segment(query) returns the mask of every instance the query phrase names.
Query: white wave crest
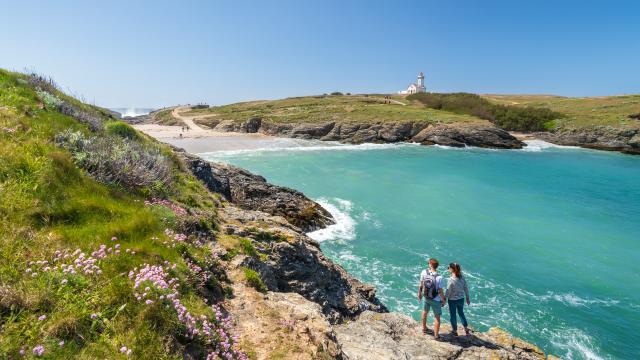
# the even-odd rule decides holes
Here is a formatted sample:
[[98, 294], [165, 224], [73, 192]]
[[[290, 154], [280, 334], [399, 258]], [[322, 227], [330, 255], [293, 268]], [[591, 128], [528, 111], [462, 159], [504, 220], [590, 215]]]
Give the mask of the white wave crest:
[[581, 330], [569, 328], [567, 329], [558, 330], [549, 334], [551, 342], [558, 348], [566, 352], [562, 356], [568, 359], [602, 360], [606, 359], [597, 352], [597, 347], [593, 342], [592, 338]]
[[346, 144], [330, 141], [311, 140], [287, 139], [277, 139], [267, 146], [248, 149], [227, 150], [199, 153], [200, 156], [219, 157], [231, 157], [245, 155], [259, 155], [263, 153], [276, 152], [305, 152], [328, 151], [363, 151], [392, 149], [407, 146], [419, 146], [419, 144], [409, 143], [395, 143], [383, 144], [373, 143], [351, 144]]
[[334, 198], [332, 201], [322, 198], [315, 200], [319, 204], [331, 214], [336, 221], [336, 223], [325, 228], [308, 233], [307, 234], [309, 237], [319, 242], [329, 240], [352, 240], [355, 238], [356, 234], [355, 230], [356, 222], [351, 216], [353, 205], [350, 201], [342, 199]]
[[528, 145], [522, 149], [522, 151], [535, 152], [539, 152], [544, 150], [553, 148], [560, 149], [579, 149], [579, 147], [573, 146], [566, 146], [558, 145], [541, 140], [525, 140], [524, 142]]

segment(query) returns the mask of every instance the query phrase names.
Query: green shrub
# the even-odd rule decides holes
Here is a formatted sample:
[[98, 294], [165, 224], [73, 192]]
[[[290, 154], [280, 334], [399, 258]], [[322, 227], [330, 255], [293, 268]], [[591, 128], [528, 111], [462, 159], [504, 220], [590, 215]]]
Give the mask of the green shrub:
[[339, 96], [341, 96], [344, 94], [341, 92], [335, 91], [337, 92], [333, 92], [329, 95]]
[[257, 272], [251, 269], [247, 268], [243, 268], [244, 273], [247, 283], [258, 291], [262, 292], [266, 292], [268, 289]]
[[123, 138], [127, 139], [136, 140], [140, 139], [138, 132], [129, 125], [121, 121], [113, 121], [115, 122], [110, 122], [105, 125], [105, 132], [109, 135], [114, 135]]
[[241, 251], [246, 255], [254, 257], [258, 254], [256, 250], [251, 241], [251, 240], [245, 238], [241, 238], [239, 242]]
[[416, 100], [422, 103], [427, 107], [450, 112], [475, 116], [492, 122], [497, 126], [506, 130], [523, 131], [543, 131], [548, 129], [552, 125], [552, 121], [556, 119], [563, 118], [564, 114], [559, 113], [546, 108], [532, 107], [519, 107], [494, 104], [476, 94], [462, 93], [439, 94], [437, 93], [420, 93], [408, 96], [407, 100]]
[[93, 178], [104, 184], [121, 186], [130, 191], [158, 193], [165, 191], [172, 182], [171, 161], [157, 149], [152, 147], [148, 147], [131, 140], [112, 136], [86, 137], [81, 133], [68, 130], [56, 135], [55, 143], [71, 152], [76, 164], [87, 171]]
[[287, 237], [279, 233], [275, 233], [261, 230], [256, 228], [250, 228], [248, 230], [253, 238], [257, 241], [262, 242], [282, 242], [287, 241]]

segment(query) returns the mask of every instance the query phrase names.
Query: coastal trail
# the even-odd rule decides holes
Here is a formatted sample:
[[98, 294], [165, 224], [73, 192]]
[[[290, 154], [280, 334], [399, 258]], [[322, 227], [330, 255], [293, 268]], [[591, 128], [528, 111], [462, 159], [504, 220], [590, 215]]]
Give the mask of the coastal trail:
[[190, 106], [178, 106], [172, 110], [172, 116], [182, 121], [189, 129], [189, 131], [202, 132], [206, 132], [207, 130], [203, 128], [196, 124], [193, 120], [196, 116], [190, 116], [182, 115], [181, 112], [191, 110]]

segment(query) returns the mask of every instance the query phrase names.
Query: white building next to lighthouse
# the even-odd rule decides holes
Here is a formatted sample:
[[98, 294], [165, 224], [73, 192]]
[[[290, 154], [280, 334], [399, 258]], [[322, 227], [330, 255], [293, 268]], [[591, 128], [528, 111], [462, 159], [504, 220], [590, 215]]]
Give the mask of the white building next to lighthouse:
[[422, 93], [426, 92], [426, 88], [424, 84], [424, 76], [423, 72], [419, 72], [418, 79], [417, 83], [413, 83], [409, 85], [407, 89], [397, 92], [400, 94], [409, 94]]

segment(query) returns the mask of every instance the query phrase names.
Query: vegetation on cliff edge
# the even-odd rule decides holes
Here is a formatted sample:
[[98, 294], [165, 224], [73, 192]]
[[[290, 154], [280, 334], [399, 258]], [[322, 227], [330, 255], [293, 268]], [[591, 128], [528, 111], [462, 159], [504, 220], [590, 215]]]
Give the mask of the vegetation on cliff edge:
[[[43, 357], [54, 359], [83, 358], [135, 358], [180, 359], [186, 351], [197, 358], [230, 354], [235, 358], [245, 357], [235, 345], [230, 322], [221, 308], [212, 304], [225, 294], [226, 280], [217, 272], [218, 260], [206, 245], [217, 225], [216, 205], [219, 199], [207, 191], [202, 184], [185, 171], [169, 149], [112, 118], [108, 111], [84, 104], [60, 92], [47, 78], [0, 71], [0, 358]], [[167, 165], [167, 176], [148, 182], [127, 181], [144, 165], [126, 153], [132, 149], [134, 155], [146, 154]], [[99, 143], [99, 151], [88, 145], [70, 145], [69, 135], [79, 141]]]

